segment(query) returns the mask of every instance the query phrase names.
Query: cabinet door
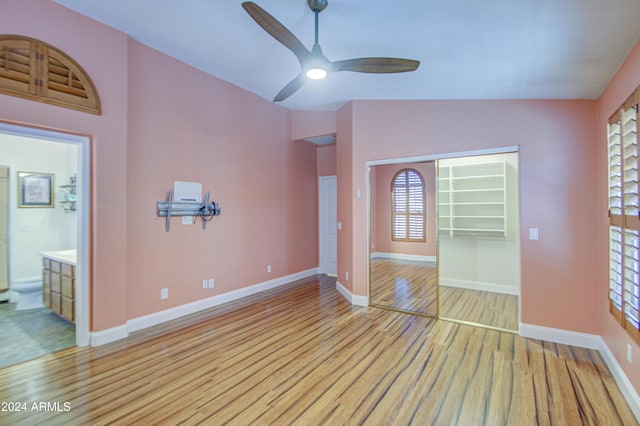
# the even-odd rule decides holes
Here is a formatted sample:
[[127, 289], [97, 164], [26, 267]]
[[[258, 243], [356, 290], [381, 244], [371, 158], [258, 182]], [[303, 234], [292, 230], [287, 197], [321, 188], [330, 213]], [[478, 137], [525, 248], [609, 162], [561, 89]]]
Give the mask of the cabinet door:
[[63, 296], [61, 298], [61, 311], [60, 315], [67, 320], [74, 323], [74, 313], [75, 305], [73, 300]]
[[73, 300], [74, 298], [74, 279], [68, 276], [62, 274], [61, 279], [61, 292], [62, 296], [66, 297]]
[[61, 293], [61, 278], [60, 274], [52, 271], [50, 274], [50, 276], [51, 292], [59, 294]]

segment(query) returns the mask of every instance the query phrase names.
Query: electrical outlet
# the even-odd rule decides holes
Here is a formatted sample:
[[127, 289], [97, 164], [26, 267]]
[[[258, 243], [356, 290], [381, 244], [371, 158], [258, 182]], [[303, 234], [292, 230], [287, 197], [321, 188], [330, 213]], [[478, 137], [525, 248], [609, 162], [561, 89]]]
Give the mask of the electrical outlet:
[[161, 299], [167, 299], [168, 297], [168, 288], [165, 288], [161, 289]]
[[629, 344], [627, 344], [627, 360], [630, 365], [632, 362], [632, 346]]
[[210, 278], [208, 281], [208, 288], [212, 289], [213, 287], [214, 289], [215, 282], [213, 278]]
[[269, 263], [267, 266], [267, 272], [270, 273], [271, 273], [271, 266]]
[[208, 287], [208, 281], [207, 279], [203, 279], [202, 282], [202, 287], [203, 289], [207, 289]]

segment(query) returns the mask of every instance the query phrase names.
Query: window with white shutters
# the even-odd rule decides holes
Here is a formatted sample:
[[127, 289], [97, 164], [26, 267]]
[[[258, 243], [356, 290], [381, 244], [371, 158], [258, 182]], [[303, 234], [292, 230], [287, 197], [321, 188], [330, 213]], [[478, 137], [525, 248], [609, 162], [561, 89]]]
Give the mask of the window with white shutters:
[[638, 202], [638, 131], [637, 133], [639, 91], [637, 89], [609, 120], [607, 128], [608, 162], [609, 237], [609, 289], [610, 311], [620, 324], [636, 341], [640, 342], [640, 226]]
[[411, 241], [422, 242], [426, 241], [425, 234], [425, 189], [424, 180], [420, 173], [414, 169], [403, 169], [396, 174], [392, 182], [392, 240], [397, 241]]

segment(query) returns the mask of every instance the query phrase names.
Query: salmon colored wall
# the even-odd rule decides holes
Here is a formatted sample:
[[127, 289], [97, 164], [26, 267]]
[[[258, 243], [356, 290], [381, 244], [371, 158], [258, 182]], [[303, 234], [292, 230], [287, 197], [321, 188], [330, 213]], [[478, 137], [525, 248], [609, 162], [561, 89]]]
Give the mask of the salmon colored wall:
[[[292, 141], [290, 137], [290, 111], [208, 75], [136, 42], [131, 42], [129, 53], [129, 90], [128, 211], [128, 317], [133, 318], [283, 276], [317, 267], [317, 191], [316, 146]], [[164, 220], [155, 216], [155, 203], [163, 199], [175, 180], [202, 182], [204, 191], [210, 190], [212, 199], [220, 203], [222, 214], [212, 220], [204, 232], [200, 225], [182, 225], [179, 218], [174, 219], [169, 234], [164, 231]], [[214, 290], [202, 290], [201, 281], [208, 278], [215, 278]], [[169, 299], [160, 301], [160, 290], [163, 286], [169, 289]], [[267, 264], [272, 265], [272, 273], [267, 273]]]
[[[430, 162], [422, 163], [394, 164], [373, 166], [376, 176], [376, 185], [371, 188], [376, 191], [375, 204], [372, 196], [371, 204], [372, 214], [375, 210], [375, 222], [373, 215], [371, 219], [376, 229], [372, 234], [372, 247], [371, 252], [391, 253], [426, 256], [436, 256], [435, 175], [435, 162]], [[418, 170], [425, 180], [426, 208], [426, 242], [404, 242], [392, 241], [391, 234], [391, 184], [395, 175], [404, 168], [412, 168]]]
[[[596, 210], [598, 214], [597, 235], [596, 245], [598, 256], [597, 292], [598, 296], [597, 312], [602, 324], [600, 333], [637, 392], [640, 392], [640, 369], [637, 365], [640, 359], [640, 346], [627, 335], [609, 313], [607, 300], [608, 288], [608, 237], [607, 172], [606, 125], [609, 117], [627, 98], [640, 83], [640, 42], [638, 42], [628, 56], [624, 63], [598, 100], [597, 166], [598, 176], [598, 185]], [[630, 365], [626, 360], [626, 350], [628, 344], [632, 346], [632, 358], [636, 365]]]
[[[337, 281], [353, 293], [353, 256], [352, 252], [353, 248], [353, 199], [355, 201], [353, 185], [353, 170], [352, 157], [353, 133], [352, 129], [353, 115], [353, 103], [349, 102], [337, 111], [337, 149], [336, 153], [337, 161], [337, 219], [342, 228], [338, 230], [338, 240], [337, 244], [338, 256], [338, 274]], [[345, 278], [348, 272], [349, 278]], [[362, 203], [362, 199], [357, 201]]]
[[336, 132], [336, 111], [319, 111], [297, 110], [291, 112], [291, 139], [298, 140], [310, 137], [332, 134]]
[[[290, 274], [317, 267], [317, 171], [316, 146], [291, 142], [291, 111], [196, 70], [129, 39], [125, 35], [47, 0], [4, 0], [0, 17], [2, 32], [34, 37], [56, 46], [76, 60], [91, 76], [102, 99], [103, 116], [97, 116], [0, 94], [0, 119], [92, 135], [93, 198], [92, 223], [91, 331], [99, 331], [123, 325], [128, 319]], [[202, 230], [200, 225], [182, 226], [179, 219], [173, 219], [171, 233], [164, 232], [164, 221], [156, 217], [155, 203], [163, 199], [175, 180], [199, 181], [221, 205], [223, 213]], [[201, 283], [204, 278], [216, 278], [215, 290], [202, 290]], [[169, 299], [161, 301], [158, 290], [169, 287]], [[272, 272], [267, 274], [267, 264], [272, 264]]]
[[91, 301], [91, 330], [101, 330], [124, 324], [126, 320], [126, 284], [127, 168], [127, 36], [49, 1], [33, 0], [4, 0], [0, 8], [0, 27], [2, 33], [22, 35], [42, 40], [60, 49], [78, 62], [91, 77], [101, 97], [103, 114], [99, 116], [0, 94], [0, 119], [38, 126], [86, 134], [92, 136], [93, 198], [92, 212]]
[[[366, 161], [466, 151], [520, 145], [522, 322], [531, 324], [593, 334], [599, 330], [599, 319], [593, 315], [602, 298], [597, 281], [597, 251], [592, 243], [594, 226], [598, 221], [598, 212], [593, 209], [599, 199], [596, 192], [576, 189], [596, 187], [596, 101], [541, 101], [353, 101], [349, 109], [353, 117], [352, 126], [340, 125], [340, 112], [338, 130], [338, 191], [343, 195], [366, 185]], [[366, 207], [362, 200], [343, 199], [352, 205], [352, 222], [342, 224], [352, 235], [353, 247], [349, 257], [339, 256], [339, 270], [352, 270], [353, 294], [367, 295]], [[348, 131], [353, 158], [351, 164], [353, 181], [341, 180], [340, 153], [344, 130]], [[528, 241], [529, 227], [540, 228], [539, 241]]]
[[317, 162], [318, 176], [335, 176], [337, 172], [336, 145], [331, 145], [327, 146], [321, 146], [317, 148]]

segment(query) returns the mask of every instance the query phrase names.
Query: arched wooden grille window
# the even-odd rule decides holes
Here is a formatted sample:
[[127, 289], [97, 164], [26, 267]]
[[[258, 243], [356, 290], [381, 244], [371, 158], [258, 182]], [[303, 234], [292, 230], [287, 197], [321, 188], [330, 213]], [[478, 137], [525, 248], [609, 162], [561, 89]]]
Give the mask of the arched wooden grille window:
[[403, 169], [394, 176], [392, 183], [392, 241], [411, 241], [422, 242], [426, 241], [425, 234], [425, 189], [424, 180], [421, 174], [415, 169]]
[[67, 55], [58, 49], [44, 42], [28, 37], [13, 35], [0, 35], [0, 92], [5, 94], [101, 115], [100, 100], [96, 89], [90, 78], [80, 65]]

